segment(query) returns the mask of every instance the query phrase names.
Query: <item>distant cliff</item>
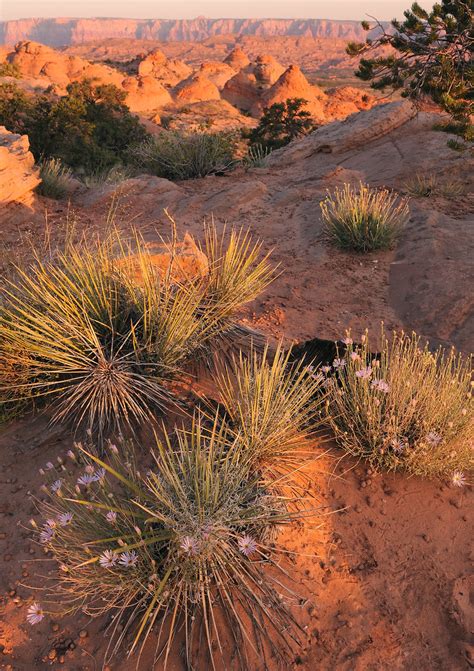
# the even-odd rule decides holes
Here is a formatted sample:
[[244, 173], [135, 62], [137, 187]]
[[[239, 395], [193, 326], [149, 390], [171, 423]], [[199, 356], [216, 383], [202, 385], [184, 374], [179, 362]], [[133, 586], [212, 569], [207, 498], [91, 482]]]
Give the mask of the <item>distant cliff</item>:
[[344, 21], [320, 19], [209, 19], [202, 16], [195, 19], [183, 20], [107, 19], [103, 18], [81, 19], [58, 18], [54, 19], [24, 19], [0, 22], [0, 44], [12, 45], [21, 40], [34, 40], [53, 47], [82, 44], [94, 40], [112, 38], [128, 38], [167, 41], [201, 41], [219, 35], [253, 35], [265, 37], [279, 36], [304, 36], [322, 38], [342, 38], [348, 40], [362, 39], [365, 34], [358, 21]]

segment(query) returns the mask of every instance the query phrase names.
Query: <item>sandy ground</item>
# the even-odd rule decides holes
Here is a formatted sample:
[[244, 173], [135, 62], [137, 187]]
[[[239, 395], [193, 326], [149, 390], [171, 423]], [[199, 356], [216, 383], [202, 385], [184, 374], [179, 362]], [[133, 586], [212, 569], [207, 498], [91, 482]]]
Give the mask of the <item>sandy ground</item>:
[[[135, 224], [150, 243], [170, 228], [162, 209], [167, 206], [182, 230], [202, 234], [202, 221], [212, 213], [219, 227], [225, 222], [243, 226], [263, 240], [265, 250], [272, 248], [283, 273], [264, 294], [247, 309], [245, 318], [271, 335], [288, 338], [339, 337], [350, 327], [357, 338], [366, 327], [375, 330], [382, 319], [388, 328], [413, 328], [436, 343], [453, 344], [466, 352], [474, 350], [474, 299], [468, 289], [473, 279], [473, 204], [466, 157], [446, 150], [446, 136], [431, 130], [433, 120], [427, 114], [378, 139], [339, 153], [318, 153], [265, 168], [181, 184], [173, 191], [147, 179], [122, 192], [117, 222], [124, 230]], [[460, 489], [401, 475], [376, 475], [349, 459], [338, 462], [340, 454], [329, 445], [334, 459], [324, 455], [311, 466], [312, 493], [322, 508], [319, 517], [281, 535], [285, 548], [296, 553], [294, 562], [284, 560], [302, 600], [294, 611], [306, 634], [290, 668], [308, 671], [459, 671], [474, 667], [474, 648], [468, 646], [474, 627], [469, 594], [472, 589], [472, 486]], [[31, 594], [22, 584], [55, 568], [42, 562], [42, 551], [33, 545], [26, 525], [35, 511], [30, 494], [39, 492], [38, 468], [70, 448], [71, 436], [48, 427], [45, 418], [26, 418], [3, 429], [0, 435], [0, 636], [0, 669], [30, 671], [58, 665], [69, 671], [100, 670], [107, 640], [105, 619], [91, 621], [83, 615], [56, 623], [46, 621], [32, 629], [24, 619]], [[417, 172], [435, 168], [439, 174], [458, 177], [465, 185], [465, 194], [455, 199], [417, 199], [411, 202], [411, 219], [396, 251], [360, 256], [333, 251], [322, 240], [318, 202], [327, 190], [344, 181], [360, 179], [402, 190], [404, 181]], [[27, 253], [26, 240], [44, 238], [44, 208], [48, 209], [48, 225], [53, 239], [60, 236], [67, 206], [43, 200], [36, 215], [11, 214], [3, 225], [4, 271], [13, 257]], [[111, 190], [77, 195], [72, 204], [79, 226], [89, 234], [102, 228]], [[136, 662], [122, 658], [111, 663], [112, 671], [132, 671]], [[171, 661], [170, 671], [185, 669], [178, 651]], [[321, 457], [327, 446], [315, 445], [313, 455]]]

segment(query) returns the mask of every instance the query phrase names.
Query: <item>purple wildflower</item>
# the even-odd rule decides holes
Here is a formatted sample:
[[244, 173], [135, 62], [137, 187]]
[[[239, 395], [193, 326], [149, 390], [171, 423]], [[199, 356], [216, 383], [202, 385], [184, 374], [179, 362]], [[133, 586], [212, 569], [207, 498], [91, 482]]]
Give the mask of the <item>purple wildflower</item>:
[[111, 550], [106, 550], [99, 556], [99, 564], [104, 568], [112, 568], [116, 564], [118, 560], [118, 556]]
[[29, 624], [35, 625], [42, 621], [44, 617], [44, 613], [40, 605], [36, 602], [28, 607], [27, 614], [26, 618]]
[[112, 524], [115, 524], [117, 519], [117, 513], [114, 511], [108, 511], [105, 517], [107, 521]]
[[129, 568], [127, 567], [133, 566], [137, 563], [138, 559], [138, 554], [134, 551], [129, 551], [131, 552], [127, 552], [121, 553], [119, 563], [123, 566]]
[[461, 471], [457, 470], [455, 472], [454, 470], [451, 480], [451, 484], [456, 487], [461, 487], [465, 486], [466, 482], [465, 474]]
[[385, 380], [381, 379], [374, 379], [371, 384], [372, 387], [383, 393], [388, 393], [390, 389], [389, 385]]
[[189, 536], [185, 536], [180, 544], [180, 548], [187, 554], [194, 555], [198, 554], [199, 550], [199, 542], [194, 538]]
[[333, 361], [332, 365], [334, 369], [336, 369], [344, 367], [346, 364], [346, 362], [344, 358], [337, 358]]
[[62, 526], [66, 526], [71, 522], [73, 518], [73, 514], [68, 512], [64, 513], [63, 513], [58, 516], [58, 521], [61, 527]]
[[244, 535], [238, 539], [238, 545], [239, 551], [243, 553], [244, 555], [248, 557], [256, 551], [257, 547], [257, 543], [254, 538], [248, 535]]
[[50, 488], [53, 493], [58, 493], [61, 488], [62, 484], [62, 480], [61, 479], [57, 479], [59, 480], [54, 481], [50, 487]]
[[372, 369], [371, 365], [366, 367], [362, 368], [355, 373], [356, 376], [362, 379], [368, 379], [371, 377], [372, 373]]

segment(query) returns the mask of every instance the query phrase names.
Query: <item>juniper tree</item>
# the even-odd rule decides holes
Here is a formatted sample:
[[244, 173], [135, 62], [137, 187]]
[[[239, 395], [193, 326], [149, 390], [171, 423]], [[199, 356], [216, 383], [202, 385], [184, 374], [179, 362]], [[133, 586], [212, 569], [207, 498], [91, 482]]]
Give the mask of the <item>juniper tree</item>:
[[371, 81], [372, 88], [382, 90], [387, 88], [402, 89], [402, 95], [416, 101], [427, 95], [450, 114], [465, 137], [472, 137], [473, 127], [470, 121], [474, 103], [474, 66], [472, 61], [474, 40], [473, 17], [474, 0], [443, 0], [427, 12], [417, 2], [404, 12], [404, 21], [393, 20], [389, 28], [377, 21], [375, 27], [366, 21], [362, 22], [363, 28], [368, 31], [376, 27], [380, 32], [374, 40], [368, 37], [364, 43], [349, 43], [346, 51], [351, 55], [363, 55], [385, 46], [392, 47], [394, 51], [376, 54], [369, 58], [362, 58], [355, 74], [364, 81]]

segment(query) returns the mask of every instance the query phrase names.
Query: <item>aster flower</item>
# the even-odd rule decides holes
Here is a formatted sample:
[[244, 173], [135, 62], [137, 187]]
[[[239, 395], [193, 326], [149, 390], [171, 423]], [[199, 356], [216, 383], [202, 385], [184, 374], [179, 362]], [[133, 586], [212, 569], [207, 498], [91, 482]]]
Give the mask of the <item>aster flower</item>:
[[53, 493], [58, 493], [61, 488], [62, 484], [62, 480], [61, 479], [57, 479], [59, 480], [54, 481], [50, 487], [50, 488]]
[[189, 536], [185, 536], [180, 544], [180, 548], [187, 554], [194, 555], [198, 554], [199, 550], [199, 542], [194, 538]]
[[238, 545], [239, 551], [248, 557], [256, 551], [257, 547], [257, 543], [254, 538], [248, 535], [244, 535], [238, 539]]
[[66, 526], [71, 522], [73, 518], [73, 514], [68, 512], [64, 513], [63, 513], [58, 516], [58, 521], [61, 527], [62, 526]]
[[441, 442], [443, 437], [434, 431], [432, 431], [427, 434], [425, 438], [428, 443], [432, 446], [434, 447], [438, 446]]
[[352, 361], [357, 361], [361, 359], [360, 355], [356, 352], [352, 351], [349, 356]]
[[118, 556], [111, 550], [106, 550], [99, 556], [99, 564], [104, 568], [112, 568], [116, 564], [118, 560]]
[[94, 471], [93, 475], [94, 481], [98, 481], [102, 480], [105, 476], [106, 474], [106, 470], [102, 467]]
[[321, 367], [321, 371], [325, 374], [328, 374], [331, 370], [331, 366], [325, 365]]
[[451, 484], [456, 487], [461, 487], [465, 486], [466, 482], [465, 474], [461, 471], [457, 470], [453, 472], [451, 480]]
[[47, 470], [51, 470], [54, 469], [54, 464], [51, 462], [47, 462], [45, 466], [45, 467]]
[[54, 534], [54, 528], [49, 525], [50, 524], [46, 524], [42, 526], [44, 527], [40, 533], [39, 539], [42, 544], [46, 544], [47, 543], [53, 538]]
[[372, 381], [371, 386], [383, 393], [388, 393], [390, 389], [389, 385], [385, 380], [381, 379], [376, 379]]
[[352, 345], [353, 343], [353, 339], [349, 337], [345, 337], [341, 342], [347, 346]]
[[344, 358], [337, 358], [332, 362], [332, 366], [336, 369], [344, 367], [346, 364], [346, 362]]
[[362, 379], [368, 379], [371, 377], [372, 373], [372, 368], [371, 366], [367, 366], [362, 368], [355, 373], [356, 376]]
[[109, 511], [105, 516], [107, 521], [112, 524], [115, 524], [117, 519], [117, 513], [114, 511]]
[[390, 445], [393, 450], [396, 454], [400, 454], [407, 450], [409, 448], [409, 444], [406, 438], [395, 438], [391, 441]]
[[91, 474], [85, 473], [77, 479], [77, 484], [87, 486], [96, 481], [95, 475]]
[[39, 603], [36, 602], [28, 607], [27, 614], [26, 618], [29, 624], [35, 625], [42, 621], [44, 617], [44, 613]]
[[129, 568], [127, 567], [133, 566], [137, 563], [138, 559], [138, 554], [134, 551], [129, 551], [131, 552], [127, 552], [121, 553], [119, 563], [123, 566]]

